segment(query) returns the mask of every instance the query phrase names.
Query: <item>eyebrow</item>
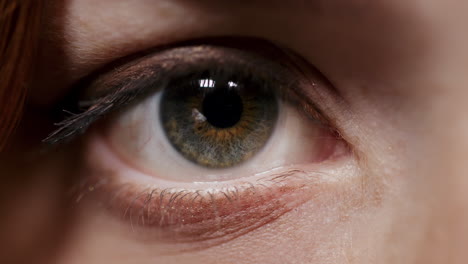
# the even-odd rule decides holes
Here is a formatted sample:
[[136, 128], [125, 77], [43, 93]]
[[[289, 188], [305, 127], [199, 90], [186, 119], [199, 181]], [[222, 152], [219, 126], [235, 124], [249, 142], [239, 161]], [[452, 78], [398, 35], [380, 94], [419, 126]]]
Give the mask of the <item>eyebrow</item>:
[[[68, 65], [57, 70], [57, 75], [68, 77], [55, 81], [47, 86], [47, 92], [54, 101], [64, 94], [63, 90], [79, 79], [93, 71], [115, 60], [133, 53], [153, 47], [192, 39], [201, 38], [207, 35], [240, 34], [230, 29], [238, 27], [236, 20], [247, 19], [255, 24], [259, 12], [262, 12], [262, 24], [274, 29], [279, 24], [287, 24], [289, 20], [296, 25], [303, 22], [296, 20], [302, 16], [307, 16], [307, 22], [323, 19], [327, 20], [315, 24], [324, 24], [329, 22], [338, 23], [345, 18], [351, 19], [359, 16], [362, 12], [373, 13], [372, 10], [383, 8], [389, 5], [389, 1], [354, 0], [271, 0], [241, 0], [237, 1], [227, 0], [173, 0], [168, 4], [162, 1], [136, 1], [129, 7], [123, 9], [123, 0], [117, 1], [103, 1], [91, 6], [88, 1], [76, 1], [77, 8], [71, 9], [66, 18], [64, 25], [57, 25], [52, 21], [64, 21], [56, 18], [63, 14], [51, 15], [48, 23], [52, 43], [59, 43], [61, 51], [54, 47], [56, 56], [63, 56]], [[209, 17], [211, 22], [203, 24], [192, 18]], [[213, 26], [211, 21], [226, 22], [221, 27]], [[36, 98], [42, 98], [45, 91], [39, 89], [36, 93]], [[49, 60], [51, 65], [45, 65], [44, 69], [56, 67], [53, 60]], [[247, 35], [254, 35], [254, 27], [246, 29]], [[135, 16], [134, 12], [146, 12], [141, 16]], [[176, 25], [176, 32], [166, 28]], [[157, 23], [160, 16], [164, 23]], [[192, 12], [197, 15], [187, 17]], [[56, 29], [66, 29], [65, 33]], [[45, 104], [38, 99], [37, 104]], [[203, 28], [213, 29], [208, 32]], [[181, 18], [187, 18], [188, 23]]]
[[[323, 17], [336, 16], [345, 14], [351, 16], [355, 11], [372, 10], [379, 3], [372, 3], [372, 1], [354, 0], [264, 0], [238, 0], [234, 1], [230, 0], [173, 0], [175, 6], [179, 5], [182, 8], [194, 13], [198, 11], [208, 16], [213, 14], [212, 10], [224, 11], [218, 15], [224, 15], [235, 14], [240, 11], [244, 12], [250, 9], [260, 9], [265, 13], [278, 13], [279, 16], [283, 16], [286, 14], [293, 14], [293, 17], [305, 11], [310, 17], [325, 16]], [[108, 54], [103, 55], [98, 52], [91, 52], [93, 63], [102, 60], [107, 60]], [[81, 56], [75, 56], [79, 60], [84, 59], [84, 61], [88, 61], [89, 54], [85, 54], [84, 58]], [[89, 47], [93, 49], [101, 48], [101, 44], [94, 44]], [[143, 1], [147, 6], [152, 5], [151, 2]], [[119, 47], [112, 49], [118, 53]], [[137, 1], [134, 5], [143, 5]], [[161, 1], [155, 0], [154, 4]], [[168, 38], [163, 35], [163, 39]], [[86, 52], [86, 47], [82, 49]], [[105, 22], [107, 18], [103, 17]], [[154, 20], [157, 21], [157, 16]], [[80, 31], [78, 28], [76, 31]], [[155, 43], [159, 45], [160, 43]], [[247, 13], [245, 14], [252, 15]]]

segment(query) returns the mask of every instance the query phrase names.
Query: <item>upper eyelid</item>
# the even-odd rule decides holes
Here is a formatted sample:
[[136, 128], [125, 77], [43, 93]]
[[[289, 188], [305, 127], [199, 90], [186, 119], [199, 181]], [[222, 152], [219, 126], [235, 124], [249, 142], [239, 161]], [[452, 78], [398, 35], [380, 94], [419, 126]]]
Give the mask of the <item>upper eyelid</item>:
[[[43, 142], [53, 144], [73, 137], [78, 134], [83, 134], [91, 124], [109, 113], [120, 109], [136, 101], [138, 97], [143, 97], [152, 92], [156, 93], [157, 89], [142, 89], [142, 86], [160, 86], [165, 80], [173, 78], [194, 66], [208, 66], [214, 63], [232, 65], [237, 64], [234, 71], [243, 71], [247, 74], [253, 71], [257, 74], [264, 73], [268, 76], [260, 76], [259, 79], [273, 79], [278, 86], [288, 86], [296, 88], [297, 102], [306, 100], [299, 90], [300, 86], [297, 81], [304, 76], [294, 76], [295, 66], [288, 60], [289, 56], [276, 47], [259, 51], [263, 53], [273, 53], [279, 58], [278, 63], [272, 61], [264, 55], [229, 47], [206, 45], [175, 48], [161, 51], [138, 58], [99, 76], [89, 82], [84, 82], [84, 94], [77, 97], [86, 99], [72, 102], [72, 108], [63, 111], [72, 115], [55, 124], [60, 127], [47, 137]], [[310, 115], [313, 120], [317, 120], [330, 127], [329, 121], [312, 100], [302, 104], [303, 111]], [[263, 71], [253, 69], [262, 67]]]
[[[121, 82], [125, 82], [129, 80], [144, 79], [144, 77], [158, 78], [158, 74], [167, 74], [176, 75], [195, 65], [202, 66], [207, 66], [214, 63], [223, 64], [227, 63], [241, 65], [246, 68], [236, 70], [245, 70], [247, 73], [253, 65], [258, 66], [270, 67], [272, 72], [278, 73], [282, 72], [286, 73], [283, 67], [274, 63], [270, 62], [254, 53], [234, 48], [208, 45], [202, 45], [200, 46], [194, 46], [175, 48], [145, 56], [115, 69], [92, 82], [91, 86], [87, 90], [96, 95], [100, 93], [106, 93], [106, 87], [112, 87], [119, 86]], [[222, 53], [221, 50], [229, 50], [229, 52]], [[163, 76], [160, 79], [168, 78]]]
[[120, 69], [121, 70], [138, 64], [143, 60], [156, 54], [183, 47], [195, 47], [206, 46], [230, 48], [248, 51], [248, 52], [266, 57], [270, 57], [274, 56], [279, 58], [292, 57], [287, 48], [281, 47], [267, 40], [252, 37], [221, 36], [223, 37], [212, 37], [188, 40], [171, 44], [167, 44], [160, 46], [138, 51], [122, 57], [117, 57], [83, 76], [79, 79], [72, 82], [71, 87], [79, 87], [88, 86], [96, 80], [101, 79], [102, 76], [108, 76], [108, 74]]

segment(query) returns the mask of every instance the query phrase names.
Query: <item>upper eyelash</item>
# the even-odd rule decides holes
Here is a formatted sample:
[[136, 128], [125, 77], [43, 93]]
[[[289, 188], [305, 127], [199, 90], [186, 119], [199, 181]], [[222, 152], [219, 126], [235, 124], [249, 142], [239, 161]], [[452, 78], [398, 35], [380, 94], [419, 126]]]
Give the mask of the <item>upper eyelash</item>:
[[[82, 134], [97, 120], [134, 102], [138, 99], [155, 91], [155, 87], [164, 87], [164, 82], [188, 72], [203, 64], [206, 69], [217, 71], [216, 66], [221, 66], [223, 71], [228, 71], [234, 62], [245, 67], [235, 67], [234, 71], [243, 71], [244, 75], [248, 75], [263, 81], [274, 80], [276, 86], [286, 86], [295, 88], [299, 86], [291, 75], [291, 69], [286, 69], [285, 65], [268, 61], [268, 60], [237, 49], [202, 45], [200, 46], [176, 48], [160, 54], [145, 56], [99, 77], [91, 83], [89, 90], [96, 89], [92, 93], [98, 95], [73, 103], [76, 113], [67, 109], [61, 110], [70, 116], [55, 124], [58, 128], [42, 141], [46, 143], [53, 144], [71, 140], [76, 136]], [[299, 99], [303, 111], [310, 115], [312, 120], [317, 120], [326, 125], [328, 121], [315, 105], [315, 104], [300, 94], [300, 89], [291, 89]], [[263, 71], [253, 70], [253, 66], [263, 68]], [[223, 54], [219, 50], [227, 50], [231, 53]], [[256, 75], [252, 75], [252, 71], [256, 71]], [[222, 67], [224, 63], [227, 67]]]
[[105, 96], [96, 100], [79, 102], [79, 107], [88, 106], [86, 110], [77, 114], [66, 110], [62, 110], [70, 115], [66, 119], [54, 124], [60, 127], [43, 140], [44, 143], [53, 144], [72, 138], [77, 135], [84, 133], [88, 127], [96, 121], [109, 113], [118, 109], [133, 101], [138, 95], [136, 91], [131, 90]]

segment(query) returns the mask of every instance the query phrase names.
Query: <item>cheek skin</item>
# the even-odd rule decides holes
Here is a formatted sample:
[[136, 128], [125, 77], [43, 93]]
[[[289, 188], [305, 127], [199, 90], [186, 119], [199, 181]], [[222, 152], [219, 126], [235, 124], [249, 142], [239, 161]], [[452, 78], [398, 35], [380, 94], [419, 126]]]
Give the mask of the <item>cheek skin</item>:
[[[61, 192], [62, 186], [59, 184], [60, 180], [54, 170], [50, 170], [43, 174], [39, 181], [39, 177], [22, 182], [16, 186], [16, 184], [6, 183], [2, 178], [2, 187], [8, 187], [2, 190], [2, 203], [0, 203], [0, 208], [6, 212], [2, 216], [0, 222], [0, 232], [2, 235], [0, 242], [0, 248], [9, 250], [0, 250], [0, 263], [26, 263], [30, 261], [30, 256], [34, 254], [36, 263], [47, 263], [48, 258], [54, 253], [55, 247], [62, 237], [66, 220], [63, 214], [64, 210], [64, 206], [60, 201], [64, 200]], [[36, 176], [37, 172], [33, 170], [15, 169], [8, 170], [0, 163], [1, 174], [13, 178], [19, 179], [24, 178], [24, 175], [31, 175]], [[40, 250], [37, 246], [38, 243], [42, 245]], [[39, 166], [30, 166], [37, 170]], [[28, 252], [27, 257], [23, 252]]]
[[1, 180], [0, 207], [3, 213], [0, 219], [0, 232], [3, 236], [0, 240], [0, 263], [29, 263], [33, 255], [36, 263], [50, 263], [57, 251], [57, 247], [64, 241], [70, 227], [70, 216], [72, 212], [66, 192], [76, 176], [69, 171], [77, 165], [69, 160], [72, 152], [51, 150], [47, 151], [38, 151], [36, 143], [33, 139], [36, 135], [31, 134], [41, 117], [36, 117], [35, 121], [27, 120], [17, 130], [18, 141], [11, 144], [10, 149], [0, 155], [0, 174]]

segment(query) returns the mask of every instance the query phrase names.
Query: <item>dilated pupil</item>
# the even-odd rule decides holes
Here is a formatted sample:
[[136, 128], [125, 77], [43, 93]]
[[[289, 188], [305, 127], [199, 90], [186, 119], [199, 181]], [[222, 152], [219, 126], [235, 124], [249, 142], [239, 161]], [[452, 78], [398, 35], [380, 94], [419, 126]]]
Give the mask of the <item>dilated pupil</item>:
[[210, 124], [216, 127], [221, 128], [227, 128], [231, 127], [235, 125], [240, 121], [243, 110], [243, 105], [242, 100], [237, 91], [233, 90], [223, 89], [216, 89], [206, 95], [202, 103], [202, 112], [205, 117]]

